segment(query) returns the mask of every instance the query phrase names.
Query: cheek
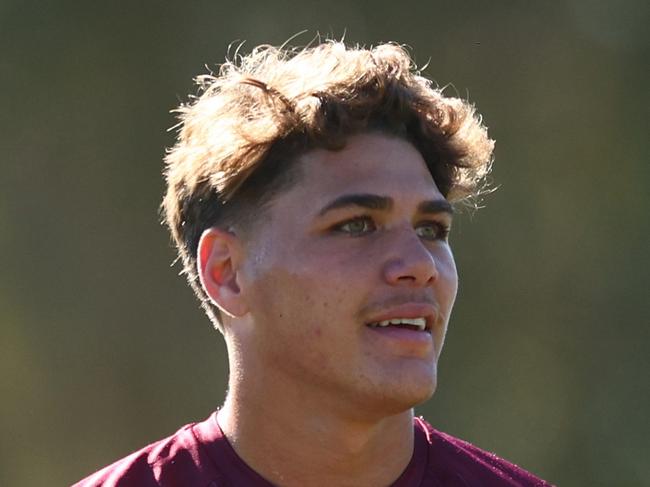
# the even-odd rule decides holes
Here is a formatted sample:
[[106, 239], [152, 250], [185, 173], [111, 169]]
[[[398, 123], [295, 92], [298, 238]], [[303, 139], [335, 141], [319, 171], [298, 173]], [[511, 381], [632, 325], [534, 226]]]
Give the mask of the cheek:
[[267, 334], [282, 335], [293, 340], [318, 338], [326, 340], [335, 324], [342, 321], [346, 312], [345, 286], [331, 280], [325, 273], [316, 271], [312, 272], [308, 269], [288, 270], [286, 268], [270, 267], [267, 272], [258, 276], [248, 289], [249, 305], [256, 326]]
[[265, 328], [264, 334], [277, 341], [280, 335], [287, 341], [318, 339], [322, 342], [334, 341], [347, 331], [348, 335], [363, 301], [372, 269], [362, 257], [361, 250], [350, 252], [349, 244], [346, 252], [321, 239], [313, 241], [283, 238], [279, 234], [269, 238], [249, 255], [245, 275], [247, 300], [255, 325]]
[[255, 348], [271, 363], [275, 364], [290, 374], [319, 370], [324, 372], [336, 368], [336, 364], [342, 361], [346, 355], [346, 345], [354, 342], [350, 336], [350, 319], [343, 311], [344, 292], [339, 288], [327, 285], [325, 281], [310, 273], [309, 277], [277, 269], [270, 269], [269, 272], [256, 281], [251, 293], [254, 303], [251, 308], [254, 325], [251, 331], [254, 335]]
[[440, 296], [447, 304], [450, 312], [456, 297], [458, 286], [458, 279], [457, 270], [451, 249], [448, 248], [446, 251], [440, 253], [436, 259], [439, 276], [439, 285], [438, 285]]

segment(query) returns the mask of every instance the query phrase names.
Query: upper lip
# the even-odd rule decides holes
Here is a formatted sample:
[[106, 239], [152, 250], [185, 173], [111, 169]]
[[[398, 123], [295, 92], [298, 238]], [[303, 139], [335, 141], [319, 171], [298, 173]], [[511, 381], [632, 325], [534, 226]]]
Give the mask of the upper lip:
[[425, 318], [427, 331], [432, 330], [438, 313], [437, 308], [434, 304], [427, 302], [407, 302], [402, 304], [385, 307], [369, 315], [366, 324], [377, 323], [382, 321], [400, 318], [417, 318], [421, 317]]

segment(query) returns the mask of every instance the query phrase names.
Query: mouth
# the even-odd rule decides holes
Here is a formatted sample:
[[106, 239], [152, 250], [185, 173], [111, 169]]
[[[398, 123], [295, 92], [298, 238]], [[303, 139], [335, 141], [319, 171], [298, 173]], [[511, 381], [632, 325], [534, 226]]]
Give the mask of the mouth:
[[399, 328], [419, 332], [431, 333], [431, 328], [428, 324], [427, 318], [423, 316], [411, 318], [401, 317], [392, 318], [374, 322], [371, 322], [366, 325], [370, 328], [374, 328], [379, 329], [391, 327], [392, 328]]
[[418, 301], [420, 302], [404, 302], [380, 309], [373, 313], [366, 316], [365, 325], [370, 328], [379, 331], [402, 328], [410, 331], [431, 334], [436, 326], [437, 319], [439, 315], [438, 307], [433, 303], [428, 301], [426, 302]]

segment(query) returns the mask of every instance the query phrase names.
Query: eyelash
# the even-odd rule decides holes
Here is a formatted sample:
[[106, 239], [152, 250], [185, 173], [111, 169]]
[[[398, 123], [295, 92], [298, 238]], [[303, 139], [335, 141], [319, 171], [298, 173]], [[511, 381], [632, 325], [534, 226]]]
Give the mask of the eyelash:
[[[358, 216], [344, 221], [332, 227], [332, 230], [338, 233], [342, 233], [354, 237], [359, 237], [371, 233], [377, 229], [377, 225], [371, 217], [367, 216]], [[434, 238], [420, 237], [426, 240], [432, 241], [439, 240], [447, 240], [450, 232], [450, 226], [437, 221], [427, 220], [419, 223], [418, 226], [427, 225], [434, 226], [436, 230]], [[372, 227], [371, 229], [357, 232], [353, 232], [344, 230], [345, 225], [358, 222], [369, 223]]]

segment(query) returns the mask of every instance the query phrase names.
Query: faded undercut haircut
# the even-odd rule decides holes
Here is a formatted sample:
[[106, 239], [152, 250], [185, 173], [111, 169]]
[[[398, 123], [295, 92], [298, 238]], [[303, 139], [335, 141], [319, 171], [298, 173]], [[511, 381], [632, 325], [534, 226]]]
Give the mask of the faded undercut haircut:
[[201, 287], [196, 269], [198, 242], [204, 230], [212, 227], [245, 229], [255, 219], [260, 217], [275, 194], [289, 187], [300, 175], [295, 163], [299, 156], [312, 149], [341, 150], [350, 136], [363, 132], [378, 131], [403, 138], [412, 143], [421, 154], [441, 193], [452, 203], [475, 198], [486, 189], [485, 179], [490, 170], [494, 145], [473, 106], [458, 98], [447, 97], [418, 71], [407, 51], [397, 44], [382, 44], [373, 48], [351, 47], [337, 41], [327, 41], [302, 49], [259, 46], [246, 56], [237, 54], [221, 66], [217, 74], [198, 76], [200, 94], [178, 108], [179, 120], [177, 142], [165, 157], [167, 189], [162, 205], [162, 215], [172, 234], [186, 277], [212, 322], [221, 330], [220, 313]]

